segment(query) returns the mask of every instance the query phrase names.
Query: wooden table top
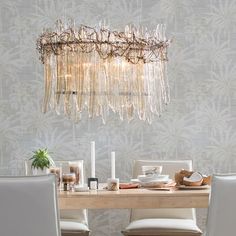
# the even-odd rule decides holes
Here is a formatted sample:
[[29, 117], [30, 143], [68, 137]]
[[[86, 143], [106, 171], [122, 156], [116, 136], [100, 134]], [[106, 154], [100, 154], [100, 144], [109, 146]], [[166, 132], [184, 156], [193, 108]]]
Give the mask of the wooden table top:
[[117, 191], [108, 191], [103, 189], [99, 190], [91, 190], [88, 192], [69, 192], [59, 191], [59, 205], [60, 209], [77, 209], [86, 208], [90, 209], [109, 208], [120, 208], [118, 209], [127, 208], [204, 208], [208, 207], [210, 189], [196, 190], [178, 190], [174, 188], [170, 191], [156, 190], [143, 189], [124, 189]]

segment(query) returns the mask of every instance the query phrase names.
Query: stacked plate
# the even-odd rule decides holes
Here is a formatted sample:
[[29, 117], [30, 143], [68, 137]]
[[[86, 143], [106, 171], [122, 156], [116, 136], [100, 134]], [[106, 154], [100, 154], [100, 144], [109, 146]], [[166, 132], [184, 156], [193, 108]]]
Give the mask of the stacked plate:
[[131, 179], [132, 182], [137, 183], [141, 183], [139, 184], [143, 187], [159, 187], [169, 183], [173, 180], [169, 179], [169, 175], [139, 175], [137, 179]]

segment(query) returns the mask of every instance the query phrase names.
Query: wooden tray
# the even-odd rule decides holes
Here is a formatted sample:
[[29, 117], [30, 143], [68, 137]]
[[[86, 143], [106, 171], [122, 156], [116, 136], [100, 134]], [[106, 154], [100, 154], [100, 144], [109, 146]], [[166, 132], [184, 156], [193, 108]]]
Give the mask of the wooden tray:
[[196, 190], [207, 189], [211, 186], [207, 185], [195, 186], [193, 186], [179, 185], [175, 187], [182, 190]]

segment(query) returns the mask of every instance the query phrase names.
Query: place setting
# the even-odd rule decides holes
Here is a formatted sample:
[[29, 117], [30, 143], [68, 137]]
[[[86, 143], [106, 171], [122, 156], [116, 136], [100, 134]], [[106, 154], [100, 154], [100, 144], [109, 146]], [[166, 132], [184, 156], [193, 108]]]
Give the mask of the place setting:
[[174, 179], [170, 178], [170, 176], [165, 174], [162, 174], [163, 167], [161, 166], [141, 166], [143, 175], [138, 175], [136, 179], [131, 179], [131, 184], [136, 184], [139, 186], [138, 187], [147, 189], [152, 190], [161, 190], [165, 191], [176, 190], [196, 190], [209, 189], [211, 184], [211, 176], [207, 176], [195, 171], [190, 171], [183, 169], [182, 168], [179, 172], [175, 173]]
[[131, 183], [134, 183], [139, 184], [139, 187], [152, 190], [164, 190], [168, 191], [176, 185], [176, 183], [167, 175], [162, 174], [162, 172], [163, 166], [142, 166], [142, 175], [138, 175], [137, 178], [138, 179], [131, 179]]

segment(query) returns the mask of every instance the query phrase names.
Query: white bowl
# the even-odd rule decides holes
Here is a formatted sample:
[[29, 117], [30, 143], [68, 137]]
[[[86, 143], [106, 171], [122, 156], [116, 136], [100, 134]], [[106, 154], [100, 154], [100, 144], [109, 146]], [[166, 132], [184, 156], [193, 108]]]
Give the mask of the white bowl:
[[138, 178], [139, 181], [144, 182], [159, 181], [168, 181], [169, 179], [169, 175], [139, 175]]
[[142, 170], [143, 174], [147, 176], [154, 175], [160, 175], [162, 172], [162, 166], [142, 166]]

